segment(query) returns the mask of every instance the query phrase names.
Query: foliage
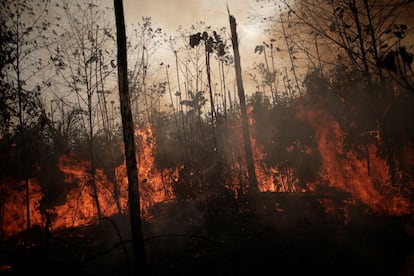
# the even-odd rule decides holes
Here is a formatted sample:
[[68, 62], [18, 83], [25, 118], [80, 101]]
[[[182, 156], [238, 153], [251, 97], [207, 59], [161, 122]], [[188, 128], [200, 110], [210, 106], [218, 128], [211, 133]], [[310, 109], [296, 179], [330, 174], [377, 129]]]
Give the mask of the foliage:
[[189, 44], [191, 48], [193, 48], [199, 45], [201, 41], [204, 41], [205, 49], [206, 52], [211, 53], [216, 53], [219, 59], [225, 60], [226, 62], [230, 62], [231, 58], [228, 52], [228, 47], [219, 34], [215, 31], [213, 31], [212, 35], [209, 35], [207, 31], [202, 32], [204, 33], [198, 32], [195, 34], [190, 35]]
[[13, 41], [13, 35], [11, 31], [7, 27], [5, 24], [4, 17], [1, 17], [0, 22], [0, 57], [1, 55], [0, 64], [0, 91], [1, 95], [0, 100], [0, 124], [2, 127], [2, 134], [6, 131], [7, 127], [10, 123], [11, 118], [13, 113], [15, 117], [15, 113], [10, 108], [9, 102], [12, 96], [10, 84], [7, 81], [7, 73], [8, 65], [13, 63], [14, 59], [12, 55], [13, 51], [11, 44]]
[[43, 108], [40, 95], [44, 88], [42, 82], [38, 79], [39, 73], [47, 67], [47, 63], [42, 58], [37, 56], [41, 51], [45, 43], [45, 38], [43, 35], [49, 28], [51, 19], [47, 17], [48, 11], [48, 1], [41, 0], [34, 3], [27, 1], [2, 1], [0, 5], [1, 57], [2, 57], [0, 66], [1, 92], [0, 96], [1, 112], [1, 130], [3, 134], [9, 132], [14, 132], [18, 126], [23, 127], [23, 124], [27, 124], [36, 123], [40, 116]]
[[166, 35], [161, 28], [155, 27], [150, 17], [142, 17], [140, 21], [132, 24], [130, 33], [127, 38], [128, 64], [128, 77], [130, 85], [131, 99], [131, 103], [133, 107], [133, 112], [135, 119], [141, 121], [138, 123], [151, 122], [153, 113], [158, 112], [160, 104], [166, 92], [166, 82], [157, 79], [160, 69], [164, 64], [164, 60], [158, 58], [157, 54], [161, 49], [166, 40]]

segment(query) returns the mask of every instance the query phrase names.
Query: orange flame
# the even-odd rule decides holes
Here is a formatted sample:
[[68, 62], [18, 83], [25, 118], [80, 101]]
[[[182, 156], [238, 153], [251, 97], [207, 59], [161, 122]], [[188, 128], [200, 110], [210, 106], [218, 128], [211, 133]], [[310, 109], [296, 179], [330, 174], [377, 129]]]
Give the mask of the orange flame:
[[[69, 187], [65, 203], [52, 209], [45, 210], [53, 219], [51, 226], [52, 231], [70, 227], [74, 227], [97, 220], [97, 207], [92, 182], [90, 161], [82, 160], [74, 152], [60, 156], [58, 166], [65, 176], [64, 181]], [[145, 129], [136, 128], [136, 134], [138, 176], [141, 195], [141, 208], [144, 216], [149, 219], [149, 214], [145, 212], [155, 203], [174, 198], [172, 183], [177, 180], [179, 176], [178, 169], [166, 169], [162, 171], [158, 170], [155, 165], [155, 150], [156, 142], [150, 125]], [[95, 171], [95, 180], [99, 205], [103, 216], [110, 216], [120, 212], [127, 213], [128, 191], [128, 182], [125, 162], [115, 169], [115, 183], [110, 182], [102, 169], [98, 168]], [[23, 181], [15, 181], [8, 178], [1, 186], [1, 195], [4, 199], [2, 209], [3, 214], [2, 221], [3, 237], [7, 238], [26, 229], [25, 189]], [[38, 225], [45, 228], [45, 214], [41, 214], [39, 207], [39, 202], [44, 196], [36, 179], [30, 179], [29, 185], [30, 191], [30, 213], [31, 225]], [[116, 208], [114, 185], [117, 185], [121, 211]]]
[[[137, 144], [136, 155], [138, 170], [138, 177], [140, 185], [141, 201], [141, 208], [146, 218], [150, 218], [146, 212], [150, 207], [156, 203], [175, 198], [174, 197], [172, 184], [174, 180], [178, 179], [178, 167], [174, 169], [165, 169], [161, 172], [155, 167], [156, 141], [151, 127], [148, 123], [147, 128], [136, 128], [135, 132], [135, 136], [137, 139]], [[126, 164], [125, 162], [116, 169], [117, 180], [121, 181], [121, 187], [124, 187], [125, 195], [127, 190], [127, 182], [128, 184], [126, 169]]]
[[344, 150], [344, 134], [338, 122], [334, 120], [324, 110], [310, 110], [307, 114], [310, 124], [316, 131], [316, 137], [319, 143], [319, 149], [321, 153], [323, 165], [322, 177], [331, 186], [350, 193], [358, 200], [364, 203], [374, 211], [379, 212], [384, 212], [390, 215], [402, 215], [411, 213], [414, 208], [413, 203], [406, 198], [391, 184], [387, 162], [380, 157], [378, 150], [378, 146], [374, 143], [368, 144], [366, 150], [370, 165], [368, 166], [368, 162], [352, 150]]
[[[269, 167], [265, 161], [265, 154], [262, 146], [258, 144], [250, 129], [250, 139], [252, 150], [256, 177], [258, 184], [259, 192], [305, 192], [304, 188], [299, 188], [299, 180], [295, 175], [295, 168], [288, 168], [282, 171], [276, 166], [274, 167]], [[228, 141], [233, 148], [237, 153], [231, 152], [233, 163], [231, 165], [234, 174], [238, 172], [247, 172], [244, 150], [241, 145], [243, 145], [241, 121], [237, 119], [237, 121], [229, 123], [233, 133], [236, 134], [236, 137], [232, 136], [232, 140]], [[253, 116], [252, 108], [247, 108], [248, 121], [250, 128], [255, 124], [256, 123]], [[238, 188], [240, 185], [240, 181], [237, 177], [233, 176], [233, 187]], [[238, 138], [237, 142], [234, 141]]]
[[[27, 219], [26, 213], [27, 211], [25, 181], [16, 181], [8, 177], [1, 186], [1, 194], [3, 202], [2, 211], [2, 228], [3, 232], [2, 235], [6, 238], [25, 229], [26, 229]], [[39, 206], [39, 202], [43, 196], [40, 186], [36, 179], [29, 179], [29, 199], [30, 221], [31, 225], [43, 225], [43, 219], [40, 213]]]
[[[77, 226], [88, 222], [97, 218], [97, 208], [93, 190], [90, 168], [90, 162], [78, 158], [73, 152], [68, 155], [60, 156], [58, 166], [65, 176], [64, 182], [72, 186], [66, 197], [66, 204], [55, 207], [53, 211], [57, 218], [53, 225], [57, 229], [61, 228]], [[113, 184], [109, 182], [102, 169], [96, 169], [95, 174], [95, 181], [97, 189], [98, 199], [103, 216], [109, 216], [117, 213], [116, 206], [113, 196], [114, 195]]]
[[[366, 158], [356, 152], [344, 148], [344, 133], [339, 124], [323, 110], [308, 110], [307, 115], [310, 125], [314, 129], [322, 159], [323, 168], [321, 172], [321, 179], [332, 187], [352, 194], [355, 199], [362, 202], [375, 211], [393, 215], [404, 215], [412, 212], [414, 205], [398, 188], [392, 185], [387, 161], [380, 157], [378, 141], [366, 144]], [[75, 153], [60, 156], [58, 166], [65, 176], [64, 182], [69, 186], [65, 204], [46, 211], [53, 215], [52, 230], [77, 226], [97, 219], [97, 209], [91, 176], [90, 161], [81, 160]], [[145, 128], [137, 127], [135, 133], [137, 150], [136, 154], [142, 213], [146, 219], [151, 219], [148, 209], [158, 202], [174, 199], [173, 186], [179, 178], [179, 168], [159, 169], [155, 166], [156, 147], [157, 143], [150, 125]], [[310, 191], [321, 183], [309, 183], [307, 191], [299, 186], [294, 167], [282, 172], [276, 167], [267, 167], [265, 160], [265, 153], [254, 137], [250, 135], [256, 174], [260, 192], [303, 192]], [[115, 183], [110, 182], [102, 169], [96, 168], [95, 179], [98, 199], [103, 216], [110, 216], [119, 212], [126, 213], [128, 204], [128, 183], [125, 160], [123, 164], [115, 168]], [[8, 179], [1, 185], [2, 207], [2, 228], [4, 238], [26, 229], [26, 195], [24, 182]], [[231, 129], [236, 135], [229, 142], [230, 148], [232, 176], [229, 186], [237, 192], [242, 186], [247, 170], [241, 140], [241, 123], [237, 119]], [[43, 196], [40, 186], [36, 179], [30, 179], [29, 184], [31, 225], [45, 226], [45, 215], [40, 212], [39, 203]], [[414, 166], [414, 148], [410, 147], [404, 153], [404, 162]], [[254, 122], [251, 110], [249, 110], [249, 122], [252, 126]], [[331, 202], [320, 202], [328, 208], [333, 208]], [[114, 199], [116, 186], [119, 198]], [[116, 200], [120, 203], [120, 210], [117, 209]], [[411, 179], [409, 185], [414, 185]]]

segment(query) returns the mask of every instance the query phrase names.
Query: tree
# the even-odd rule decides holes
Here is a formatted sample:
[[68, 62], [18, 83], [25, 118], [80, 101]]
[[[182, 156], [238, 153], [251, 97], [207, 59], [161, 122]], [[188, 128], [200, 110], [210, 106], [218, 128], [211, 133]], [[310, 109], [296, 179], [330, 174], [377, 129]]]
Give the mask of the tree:
[[[211, 28], [205, 25], [205, 21], [199, 21], [195, 24], [191, 25], [190, 29], [184, 29], [181, 25], [178, 30], [179, 36], [171, 39], [169, 43], [175, 58], [175, 73], [176, 80], [175, 105], [171, 96], [171, 105], [177, 107], [178, 120], [177, 136], [182, 137], [179, 141], [182, 145], [181, 147], [185, 152], [186, 163], [193, 167], [196, 162], [194, 156], [198, 156], [196, 148], [198, 143], [202, 142], [206, 151], [210, 148], [208, 145], [206, 133], [201, 110], [207, 102], [205, 99], [203, 87], [205, 86], [203, 78], [205, 59], [205, 51], [200, 47], [192, 47], [188, 41], [189, 37], [202, 28], [206, 30]], [[200, 104], [196, 113], [193, 104]]]
[[[111, 54], [114, 47], [114, 38], [110, 25], [110, 21], [103, 17], [109, 8], [100, 7], [92, 0], [84, 3], [75, 3], [64, 2], [62, 7], [67, 22], [61, 23], [69, 26], [56, 38], [54, 47], [49, 47], [50, 57], [55, 66], [63, 92], [69, 90], [70, 100], [65, 102], [70, 109], [76, 108], [86, 115], [81, 117], [86, 132], [86, 136], [89, 144], [90, 175], [94, 198], [96, 205], [98, 218], [102, 217], [101, 209], [96, 181], [96, 162], [94, 154], [96, 127], [101, 122], [105, 134], [109, 137], [109, 118], [107, 108], [108, 89], [106, 89], [107, 81], [113, 73], [115, 68], [114, 61], [104, 58]], [[115, 201], [118, 202], [116, 185], [114, 181]], [[102, 116], [100, 121], [99, 111]]]
[[37, 121], [41, 118], [43, 107], [40, 98], [40, 94], [42, 87], [40, 83], [36, 82], [36, 78], [39, 74], [48, 64], [40, 58], [36, 58], [36, 55], [42, 47], [44, 34], [50, 26], [50, 22], [46, 16], [48, 12], [48, 1], [40, 1], [33, 3], [30, 1], [2, 1], [0, 5], [0, 12], [2, 20], [0, 21], [3, 41], [1, 41], [2, 53], [2, 64], [1, 68], [2, 72], [1, 77], [2, 80], [1, 97], [0, 103], [7, 108], [2, 109], [2, 123], [5, 123], [2, 130], [5, 134], [17, 132], [21, 143], [19, 143], [19, 151], [21, 170], [25, 180], [27, 228], [31, 227], [30, 218], [30, 210], [29, 201], [30, 197], [29, 188], [29, 173], [33, 164], [29, 163], [27, 144], [27, 138], [25, 134], [25, 129], [29, 126]]
[[204, 41], [205, 61], [207, 78], [208, 88], [209, 88], [210, 104], [211, 126], [212, 126], [214, 147], [215, 152], [218, 153], [218, 148], [216, 135], [215, 131], [215, 121], [217, 117], [214, 99], [213, 94], [211, 76], [211, 54], [216, 53], [218, 57], [224, 59], [228, 58], [228, 54], [226, 52], [226, 45], [220, 36], [216, 31], [213, 31], [213, 35], [209, 35], [206, 30], [203, 33], [199, 32], [190, 36], [190, 40], [189, 43], [192, 48], [199, 45], [201, 41]]
[[11, 45], [13, 41], [13, 34], [8, 28], [5, 21], [5, 17], [2, 16], [0, 20], [0, 54], [1, 58], [0, 63], [0, 91], [1, 95], [0, 100], [0, 124], [1, 128], [0, 132], [2, 136], [8, 131], [8, 127], [11, 122], [13, 110], [10, 110], [11, 107], [10, 102], [12, 96], [12, 90], [8, 81], [7, 75], [8, 73], [7, 69], [9, 65], [13, 63], [14, 59], [12, 55], [13, 51]]
[[249, 193], [254, 194], [258, 192], [258, 189], [253, 157], [248, 122], [246, 104], [245, 96], [242, 77], [241, 70], [240, 56], [238, 46], [238, 39], [236, 27], [237, 25], [235, 18], [229, 13], [229, 20], [231, 32], [233, 49], [234, 53], [235, 68], [237, 84], [241, 113], [243, 141], [244, 145], [245, 155], [248, 172], [249, 182]]
[[115, 13], [117, 33], [117, 44], [118, 52], [117, 56], [118, 64], [118, 82], [123, 130], [126, 163], [128, 178], [128, 194], [131, 229], [135, 259], [135, 274], [139, 275], [138, 268], [142, 271], [144, 275], [148, 274], [148, 269], [146, 260], [145, 245], [144, 243], [140, 209], [140, 197], [135, 146], [134, 129], [128, 85], [127, 54], [125, 27], [124, 19], [123, 4], [122, 0], [114, 0]]
[[[405, 93], [407, 89], [413, 91], [414, 77], [412, 68], [413, 54], [410, 49], [412, 42], [408, 24], [412, 23], [408, 12], [413, 6], [413, 1], [373, 1], [363, 0], [311, 1], [307, 0], [291, 1], [284, 0], [280, 2], [273, 2], [279, 13], [274, 17], [267, 18], [275, 27], [280, 26], [291, 42], [293, 37], [296, 42], [289, 43], [301, 51], [297, 54], [307, 55], [308, 59], [307, 65], [311, 68], [304, 80], [305, 84], [309, 84], [309, 79], [317, 77], [315, 71], [329, 87], [336, 88], [328, 91], [335, 94], [353, 111], [352, 116], [346, 116], [341, 120], [346, 130], [352, 133], [355, 129], [348, 129], [350, 124], [357, 122], [362, 133], [372, 131], [378, 131], [384, 146], [383, 150], [386, 154], [392, 183], [396, 179], [394, 146], [396, 137], [390, 134], [385, 118], [390, 118], [394, 96], [400, 93]], [[363, 100], [371, 99], [374, 94], [377, 103], [375, 111], [363, 104]], [[373, 111], [370, 116], [366, 116], [367, 110]], [[290, 57], [293, 50], [288, 46]], [[307, 90], [314, 94], [315, 90]], [[320, 89], [320, 93], [324, 93], [324, 89]], [[354, 87], [350, 91], [347, 87]]]
[[[301, 0], [293, 2], [285, 1], [279, 4], [280, 12], [285, 13], [286, 21], [291, 27], [292, 31], [300, 32], [299, 39], [306, 41], [320, 37], [320, 41], [314, 47], [302, 48], [303, 51], [313, 52], [312, 57], [317, 60], [322, 52], [326, 61], [335, 63], [339, 61], [345, 64], [349, 70], [360, 73], [360, 79], [363, 79], [368, 86], [374, 81], [383, 85], [387, 84], [384, 79], [384, 60], [392, 68], [395, 45], [401, 46], [405, 41], [409, 42], [407, 25], [403, 22], [408, 20], [405, 14], [413, 5], [411, 1], [372, 1], [364, 0], [316, 1]], [[302, 45], [312, 45], [312, 43], [305, 43]], [[401, 56], [410, 56], [406, 50], [407, 55], [402, 54]], [[409, 74], [403, 74], [403, 78]], [[273, 21], [279, 23], [277, 19]], [[314, 63], [318, 64], [320, 60]]]
[[[255, 69], [258, 70], [262, 78], [263, 92], [265, 92], [265, 86], [269, 86], [271, 94], [272, 99], [272, 103], [275, 104], [278, 102], [278, 86], [277, 79], [278, 75], [275, 67], [274, 56], [274, 52], [275, 48], [273, 42], [276, 40], [271, 39], [270, 43], [263, 42], [261, 45], [256, 45], [254, 52], [260, 55], [263, 53], [265, 63], [256, 64]], [[269, 65], [268, 56], [266, 49], [270, 49], [270, 54], [271, 66]], [[256, 76], [253, 76], [253, 81], [254, 79], [257, 83]], [[276, 47], [276, 50], [280, 50], [279, 47]]]
[[132, 31], [128, 37], [127, 45], [128, 55], [130, 58], [130, 67], [128, 73], [129, 75], [130, 89], [132, 95], [131, 102], [133, 109], [133, 114], [137, 122], [144, 121], [151, 122], [152, 112], [153, 114], [157, 102], [159, 103], [163, 93], [159, 93], [161, 90], [152, 89], [158, 84], [154, 83], [160, 69], [158, 66], [154, 66], [150, 61], [155, 60], [155, 56], [165, 40], [165, 34], [163, 33], [161, 28], [155, 28], [153, 25], [150, 17], [143, 17], [142, 22], [138, 22], [132, 25]]

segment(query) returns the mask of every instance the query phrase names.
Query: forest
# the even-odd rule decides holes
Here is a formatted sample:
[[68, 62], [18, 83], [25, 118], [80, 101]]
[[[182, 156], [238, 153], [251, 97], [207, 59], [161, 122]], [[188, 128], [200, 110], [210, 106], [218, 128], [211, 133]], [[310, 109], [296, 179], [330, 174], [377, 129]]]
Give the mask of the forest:
[[[217, 28], [195, 17], [191, 26], [177, 26], [176, 33], [167, 33], [149, 17], [136, 18], [136, 24], [124, 26], [125, 56], [122, 60], [122, 1], [3, 0], [0, 6], [0, 275], [50, 274], [71, 275], [215, 275], [280, 274], [346, 275], [355, 274], [406, 276], [414, 274], [414, 49], [413, 19], [414, 2], [405, 0], [257, 0], [251, 3], [267, 15], [251, 14], [250, 19], [261, 28], [264, 41], [252, 41], [251, 56], [240, 56], [238, 18], [229, 6], [219, 15], [228, 17], [228, 25]], [[124, 118], [129, 109], [131, 120]]]

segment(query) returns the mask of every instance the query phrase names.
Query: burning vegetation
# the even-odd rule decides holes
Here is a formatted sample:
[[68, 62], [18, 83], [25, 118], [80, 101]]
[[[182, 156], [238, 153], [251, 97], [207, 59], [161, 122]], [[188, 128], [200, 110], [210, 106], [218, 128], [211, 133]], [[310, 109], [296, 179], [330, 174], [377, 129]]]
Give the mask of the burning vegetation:
[[[179, 51], [173, 51], [177, 64], [177, 90], [173, 98], [167, 65], [165, 69], [165, 82], [156, 82], [149, 72], [148, 45], [142, 45], [141, 59], [129, 72], [135, 131], [135, 142], [142, 226], [148, 265], [152, 275], [194, 274], [196, 270], [217, 275], [260, 272], [274, 269], [295, 274], [313, 272], [323, 275], [361, 273], [384, 275], [411, 275], [414, 241], [414, 129], [412, 54], [400, 45], [407, 32], [405, 25], [394, 25], [394, 41], [400, 43], [397, 50], [389, 50], [378, 63], [370, 62], [366, 47], [386, 48], [368, 43], [356, 51], [349, 40], [349, 60], [323, 66], [316, 42], [319, 65], [308, 70], [300, 85], [295, 71], [293, 39], [285, 35], [291, 13], [311, 27], [296, 7], [286, 4], [288, 17], [279, 17], [292, 69], [276, 71], [274, 63], [275, 40], [256, 47], [255, 53], [264, 56], [266, 62], [255, 68], [264, 80], [243, 101], [240, 92], [243, 83], [235, 74], [239, 89], [226, 87], [225, 67], [237, 67], [236, 38], [231, 52], [230, 42], [223, 38], [224, 29], [211, 32], [209, 27], [184, 35], [187, 44], [180, 50], [190, 54], [185, 74], [178, 69]], [[122, 129], [114, 113], [115, 100], [111, 102], [112, 111], [108, 113], [103, 75], [110, 76], [110, 67], [103, 62], [102, 52], [97, 49], [98, 33], [88, 32], [91, 55], [83, 64], [84, 80], [74, 78], [68, 87], [81, 99], [80, 90], [86, 89], [85, 106], [72, 105], [60, 98], [60, 122], [52, 112], [21, 109], [14, 113], [18, 127], [13, 131], [3, 131], [0, 140], [0, 227], [1, 233], [0, 272], [17, 275], [31, 271], [48, 272], [63, 270], [65, 275], [131, 275], [133, 268], [130, 220], [129, 184]], [[338, 20], [329, 32], [336, 32], [337, 28], [358, 30], [357, 26], [340, 25], [347, 12], [370, 16], [355, 9], [356, 1], [344, 1], [352, 4], [332, 8]], [[56, 48], [52, 57], [60, 77], [68, 78], [63, 51]], [[148, 17], [141, 27], [142, 34], [153, 38], [161, 33], [152, 29]], [[169, 92], [170, 102], [166, 109], [160, 108], [162, 99]], [[214, 78], [219, 79], [221, 88], [213, 91]], [[19, 95], [24, 92], [19, 86], [14, 92]], [[362, 41], [362, 32], [354, 38]], [[82, 58], [77, 51], [72, 58]], [[213, 63], [217, 63], [219, 70], [215, 72]], [[103, 35], [111, 37], [106, 28]], [[13, 128], [10, 118], [7, 127]]]
[[[271, 224], [287, 224], [285, 216], [297, 216], [310, 211], [301, 210], [311, 202], [322, 211], [318, 216], [333, 216], [342, 228], [361, 218], [361, 211], [375, 217], [403, 218], [412, 215], [414, 185], [412, 171], [414, 165], [412, 135], [409, 121], [398, 121], [391, 118], [410, 118], [411, 109], [404, 108], [412, 103], [412, 96], [409, 92], [395, 95], [386, 91], [381, 92], [387, 99], [388, 111], [379, 118], [367, 113], [373, 102], [355, 103], [353, 99], [343, 99], [330, 90], [325, 97], [315, 97], [310, 93], [303, 98], [273, 107], [266, 106], [267, 98], [259, 93], [250, 99], [249, 112], [253, 155], [259, 193], [249, 204], [256, 206], [258, 214], [270, 212]], [[247, 215], [247, 173], [242, 144], [240, 120], [236, 114], [228, 114], [228, 118], [220, 118], [217, 123], [217, 149], [213, 150], [212, 136], [207, 123], [192, 129], [194, 135], [187, 138], [187, 147], [182, 146], [183, 141], [178, 139], [173, 123], [164, 122], [164, 128], [154, 125], [136, 126], [136, 139], [139, 181], [141, 193], [141, 207], [144, 220], [150, 225], [154, 224], [153, 234], [187, 234], [193, 230], [200, 235], [221, 230], [215, 229]], [[92, 223], [98, 224], [97, 203], [101, 211], [101, 218], [123, 216], [128, 212], [126, 165], [122, 159], [110, 166], [96, 167], [95, 176], [96, 194], [93, 189], [90, 162], [74, 149], [55, 157], [56, 164], [38, 163], [36, 168], [29, 177], [30, 206], [26, 206], [24, 180], [15, 175], [5, 175], [2, 185], [2, 237], [6, 240], [19, 236], [26, 232], [26, 207], [30, 210], [31, 228], [36, 228], [54, 235]], [[62, 182], [41, 184], [43, 170], [52, 178]], [[185, 232], [179, 233], [170, 233], [172, 225]], [[122, 156], [122, 148], [119, 140], [117, 149], [116, 156]], [[9, 157], [16, 148], [10, 148], [8, 162], [19, 162]], [[53, 190], [45, 185], [59, 185], [63, 188]], [[354, 106], [356, 110], [347, 109], [346, 105]], [[49, 197], [60, 199], [55, 204]], [[390, 119], [394, 123], [384, 128]], [[360, 119], [354, 117], [362, 112]], [[101, 147], [97, 152], [107, 150]], [[159, 121], [170, 119], [166, 116]], [[367, 123], [363, 118], [369, 118]]]

